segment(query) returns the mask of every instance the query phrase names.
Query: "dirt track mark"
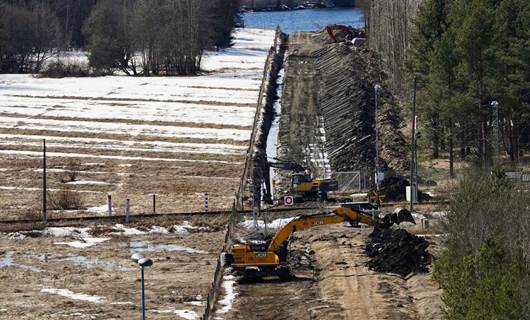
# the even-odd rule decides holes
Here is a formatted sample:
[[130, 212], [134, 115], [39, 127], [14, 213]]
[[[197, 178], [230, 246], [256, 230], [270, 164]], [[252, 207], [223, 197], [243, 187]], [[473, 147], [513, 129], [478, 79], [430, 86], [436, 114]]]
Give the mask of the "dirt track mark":
[[154, 125], [159, 126], [187, 127], [192, 128], [203, 128], [226, 129], [252, 130], [252, 126], [234, 125], [229, 125], [213, 123], [186, 122], [168, 121], [154, 121], [135, 119], [102, 118], [93, 118], [71, 117], [47, 116], [45, 115], [46, 111], [41, 114], [29, 117], [27, 115], [16, 113], [1, 113], [1, 117], [23, 118], [57, 120], [70, 121], [93, 122], [115, 123], [128, 124]]
[[26, 95], [4, 95], [10, 97], [22, 98], [37, 99], [56, 99], [79, 100], [102, 101], [123, 101], [146, 102], [156, 102], [179, 103], [202, 105], [225, 106], [229, 106], [248, 107], [255, 108], [255, 105], [250, 103], [243, 103], [221, 102], [217, 101], [195, 100], [162, 99], [153, 99], [131, 98], [121, 98], [99, 97], [89, 97], [67, 96], [48, 96]]
[[194, 143], [207, 144], [211, 143], [220, 144], [226, 144], [238, 146], [247, 146], [249, 141], [244, 141], [229, 139], [190, 138], [168, 137], [153, 135], [134, 135], [114, 133], [98, 132], [61, 131], [50, 130], [30, 129], [6, 128], [0, 128], [0, 134], [32, 135], [35, 136], [51, 136], [63, 138], [75, 137], [93, 138], [117, 140], [117, 141], [160, 142], [189, 143]]

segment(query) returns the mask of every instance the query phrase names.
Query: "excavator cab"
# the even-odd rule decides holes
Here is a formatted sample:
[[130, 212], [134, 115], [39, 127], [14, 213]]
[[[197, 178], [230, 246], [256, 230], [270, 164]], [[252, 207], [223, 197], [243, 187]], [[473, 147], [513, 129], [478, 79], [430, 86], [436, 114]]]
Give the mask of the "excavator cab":
[[310, 192], [313, 186], [313, 180], [311, 176], [312, 175], [304, 174], [293, 174], [291, 180], [291, 186], [293, 191], [296, 192]]

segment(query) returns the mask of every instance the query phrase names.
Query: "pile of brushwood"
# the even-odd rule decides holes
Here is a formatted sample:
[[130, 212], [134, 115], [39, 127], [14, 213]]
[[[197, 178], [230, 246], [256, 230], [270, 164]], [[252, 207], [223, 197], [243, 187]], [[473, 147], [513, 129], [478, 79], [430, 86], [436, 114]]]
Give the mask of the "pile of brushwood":
[[431, 261], [431, 256], [426, 250], [429, 245], [424, 238], [413, 235], [402, 229], [390, 229], [376, 228], [373, 233], [369, 236], [369, 240], [366, 245], [366, 253], [371, 258], [368, 263], [368, 267], [372, 270], [379, 272], [390, 272], [399, 274], [405, 276], [414, 272], [427, 272]]

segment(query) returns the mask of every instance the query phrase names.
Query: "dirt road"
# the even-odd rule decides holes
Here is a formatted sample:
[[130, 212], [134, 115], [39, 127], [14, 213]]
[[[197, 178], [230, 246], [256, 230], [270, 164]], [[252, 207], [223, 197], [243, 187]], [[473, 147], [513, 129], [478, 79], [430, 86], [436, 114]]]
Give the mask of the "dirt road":
[[366, 266], [367, 258], [364, 252], [364, 244], [371, 229], [355, 229], [340, 225], [318, 227], [297, 234], [291, 245], [291, 261], [295, 261], [293, 270], [296, 277], [293, 281], [282, 283], [274, 279], [266, 279], [258, 283], [240, 283], [238, 289], [240, 293], [234, 308], [224, 319], [373, 319], [441, 319], [443, 315], [439, 289], [428, 274], [418, 274], [406, 279], [397, 275], [370, 271]]
[[[239, 293], [232, 310], [221, 318], [228, 319], [361, 319], [365, 320], [396, 319], [442, 319], [441, 291], [433, 281], [431, 274], [420, 274], [405, 278], [396, 274], [380, 273], [369, 270], [366, 265], [368, 258], [363, 250], [371, 228], [357, 229], [341, 225], [315, 227], [293, 235], [290, 244], [290, 261], [295, 278], [288, 282], [281, 282], [273, 278], [267, 278], [257, 282], [240, 281], [237, 287]], [[312, 33], [301, 32], [290, 34], [286, 61], [279, 135], [280, 145], [278, 154], [281, 159], [302, 164], [311, 169], [314, 176], [325, 177], [331, 169], [326, 150], [326, 131], [324, 126], [319, 94], [323, 85], [322, 72], [317, 72], [317, 52], [323, 48], [323, 41]], [[289, 173], [276, 172], [286, 178], [276, 185], [280, 193], [286, 188]], [[340, 97], [345, 97], [356, 94], [342, 92]], [[371, 113], [358, 106], [365, 116]], [[358, 95], [356, 99], [365, 100], [364, 95]], [[347, 159], [352, 159], [353, 151], [348, 153]], [[359, 121], [368, 121], [362, 116]], [[390, 139], [389, 144], [396, 142]]]

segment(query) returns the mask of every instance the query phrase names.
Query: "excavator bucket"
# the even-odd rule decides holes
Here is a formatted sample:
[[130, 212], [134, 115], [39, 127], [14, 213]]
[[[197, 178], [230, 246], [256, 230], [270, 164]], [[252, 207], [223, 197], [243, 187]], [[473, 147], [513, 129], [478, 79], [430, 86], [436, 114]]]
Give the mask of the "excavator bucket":
[[399, 224], [403, 222], [409, 222], [415, 224], [417, 224], [416, 223], [410, 211], [406, 209], [402, 208], [397, 208], [394, 212], [393, 214], [397, 216], [396, 223]]
[[406, 209], [402, 208], [396, 208], [393, 213], [389, 214], [388, 214], [382, 218], [379, 225], [384, 228], [388, 228], [394, 224], [398, 224], [398, 225], [404, 222], [409, 222], [415, 224], [416, 224], [414, 219], [410, 211]]

